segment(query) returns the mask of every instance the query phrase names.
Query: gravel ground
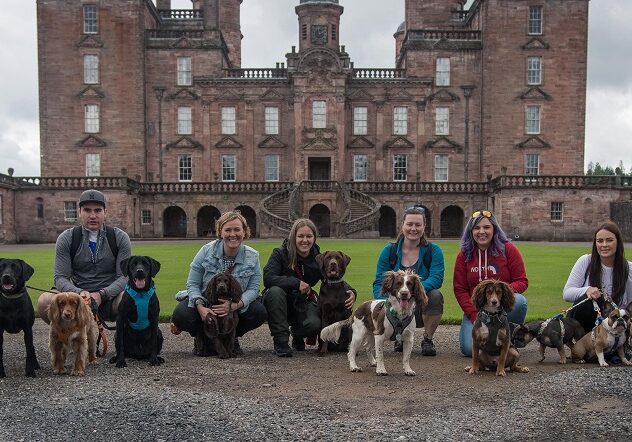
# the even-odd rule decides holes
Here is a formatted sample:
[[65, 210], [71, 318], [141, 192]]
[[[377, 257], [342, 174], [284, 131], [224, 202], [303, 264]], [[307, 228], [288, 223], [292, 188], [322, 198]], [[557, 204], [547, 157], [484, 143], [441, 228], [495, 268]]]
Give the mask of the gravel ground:
[[[532, 344], [522, 351], [521, 363], [530, 367], [531, 373], [509, 373], [506, 378], [497, 378], [492, 371], [470, 376], [462, 370], [470, 361], [458, 354], [458, 326], [440, 326], [435, 339], [439, 353], [438, 357], [422, 357], [419, 353], [418, 340], [411, 364], [418, 376], [411, 378], [403, 376], [400, 354], [393, 353], [390, 344], [385, 354], [389, 377], [377, 377], [369, 366], [363, 373], [349, 373], [345, 353], [318, 358], [312, 348], [291, 358], [278, 358], [271, 353], [271, 339], [265, 326], [241, 338], [245, 356], [223, 361], [216, 358], [199, 358], [192, 355], [192, 340], [188, 335], [170, 336], [166, 323], [161, 325], [166, 338], [163, 354], [167, 362], [159, 367], [149, 367], [146, 362], [129, 360], [127, 368], [117, 369], [102, 359], [87, 368], [85, 377], [53, 376], [48, 349], [48, 326], [38, 319], [35, 328], [37, 354], [42, 367], [36, 379], [24, 378], [24, 351], [22, 335], [5, 335], [5, 365], [8, 377], [0, 380], [0, 441], [89, 441], [296, 440], [456, 440], [483, 441], [510, 440], [603, 440], [626, 439], [632, 431], [632, 368], [620, 367], [602, 369], [596, 365], [558, 365], [556, 351], [549, 349], [544, 363], [538, 363], [537, 346]], [[113, 352], [113, 336], [110, 332], [109, 358]], [[366, 366], [366, 356], [359, 356], [360, 365]]]

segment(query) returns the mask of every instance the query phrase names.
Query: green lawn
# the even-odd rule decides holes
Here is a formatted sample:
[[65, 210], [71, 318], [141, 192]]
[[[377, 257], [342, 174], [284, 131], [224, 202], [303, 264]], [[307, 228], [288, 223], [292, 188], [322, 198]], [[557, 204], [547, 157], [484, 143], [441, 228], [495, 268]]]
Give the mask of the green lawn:
[[[529, 288], [526, 293], [529, 303], [528, 320], [543, 319], [548, 318], [569, 305], [562, 301], [562, 289], [572, 266], [580, 255], [589, 252], [589, 244], [582, 246], [558, 245], [538, 243], [518, 242], [517, 245], [524, 256], [529, 280]], [[160, 301], [163, 320], [168, 318], [175, 306], [174, 294], [179, 290], [184, 289], [190, 263], [204, 241], [170, 242], [166, 241], [161, 243], [133, 242], [133, 254], [149, 255], [161, 262], [161, 270], [155, 279]], [[387, 241], [381, 240], [323, 240], [318, 241], [322, 250], [342, 250], [353, 258], [347, 271], [346, 280], [359, 292], [358, 300], [363, 301], [372, 298], [372, 282], [374, 277], [376, 257]], [[35, 268], [35, 273], [29, 282], [30, 286], [46, 289], [53, 285], [53, 274], [54, 248], [50, 245], [10, 247], [0, 251], [0, 256], [7, 258], [22, 258]], [[442, 290], [445, 300], [444, 323], [459, 323], [462, 315], [452, 290], [452, 277], [455, 258], [458, 248], [457, 241], [435, 241], [444, 250], [446, 266], [446, 276]], [[253, 240], [247, 243], [260, 252], [262, 269], [272, 250], [281, 241]], [[31, 297], [35, 300], [40, 293], [35, 290], [30, 290]]]

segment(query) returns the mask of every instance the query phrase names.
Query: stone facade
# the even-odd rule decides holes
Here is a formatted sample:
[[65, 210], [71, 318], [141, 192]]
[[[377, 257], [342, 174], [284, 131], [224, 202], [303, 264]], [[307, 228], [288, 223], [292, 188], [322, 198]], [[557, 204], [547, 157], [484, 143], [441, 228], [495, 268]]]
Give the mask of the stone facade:
[[[82, 188], [104, 186], [112, 202], [109, 219], [127, 229], [133, 237], [208, 236], [219, 212], [238, 207], [247, 214], [258, 236], [280, 236], [297, 215], [315, 219], [324, 235], [365, 237], [394, 235], [402, 209], [417, 202], [428, 208], [431, 236], [458, 236], [468, 213], [484, 206], [494, 209], [507, 231], [524, 239], [576, 239], [589, 237], [594, 224], [609, 217], [609, 204], [628, 200], [630, 182], [612, 179], [596, 184], [583, 180], [588, 0], [475, 0], [468, 11], [461, 0], [406, 0], [404, 21], [394, 34], [395, 68], [357, 68], [339, 40], [342, 6], [338, 0], [302, 0], [295, 6], [299, 44], [286, 54], [286, 62], [271, 68], [241, 68], [240, 0], [194, 0], [192, 10], [172, 10], [170, 0], [108, 0], [38, 0], [42, 177], [84, 177], [51, 179], [0, 179], [6, 241], [51, 240], [70, 223], [64, 219], [64, 202], [76, 197]], [[45, 205], [41, 236], [24, 228], [41, 202]], [[90, 71], [86, 55], [98, 58], [97, 75]]]

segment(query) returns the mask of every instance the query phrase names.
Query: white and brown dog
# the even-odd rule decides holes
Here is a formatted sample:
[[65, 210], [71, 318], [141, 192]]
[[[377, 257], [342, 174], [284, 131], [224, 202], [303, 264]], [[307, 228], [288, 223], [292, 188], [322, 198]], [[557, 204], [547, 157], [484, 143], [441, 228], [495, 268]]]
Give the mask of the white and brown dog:
[[587, 360], [593, 359], [597, 357], [600, 366], [605, 367], [609, 365], [606, 361], [604, 355], [608, 354], [617, 353], [624, 365], [632, 365], [625, 356], [624, 345], [627, 338], [626, 332], [630, 326], [630, 318], [632, 315], [632, 303], [626, 309], [614, 308], [609, 312], [604, 320], [589, 333], [584, 336], [573, 346], [571, 355], [574, 363], [583, 363]]
[[405, 375], [412, 376], [416, 374], [410, 366], [410, 357], [413, 346], [414, 332], [416, 325], [414, 313], [416, 303], [427, 304], [428, 299], [418, 276], [410, 271], [389, 271], [384, 274], [381, 290], [382, 295], [389, 298], [385, 300], [366, 301], [359, 307], [349, 319], [337, 322], [324, 328], [320, 335], [321, 339], [331, 342], [337, 343], [343, 329], [350, 327], [351, 337], [348, 354], [350, 369], [353, 373], [363, 371], [356, 363], [356, 356], [359, 350], [364, 346], [371, 366], [376, 366], [376, 375], [388, 375], [384, 364], [383, 347], [385, 341], [394, 338], [403, 341], [403, 367]]

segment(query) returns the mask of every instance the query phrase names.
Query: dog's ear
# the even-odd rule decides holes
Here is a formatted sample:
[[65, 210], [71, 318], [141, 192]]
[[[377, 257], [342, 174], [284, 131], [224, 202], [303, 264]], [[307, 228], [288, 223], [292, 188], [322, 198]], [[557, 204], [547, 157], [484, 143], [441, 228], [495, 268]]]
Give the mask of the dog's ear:
[[501, 303], [502, 308], [505, 312], [509, 312], [513, 309], [515, 302], [515, 296], [512, 288], [507, 284], [500, 281], [496, 283], [502, 294]]
[[93, 319], [91, 309], [78, 294], [77, 296], [79, 297], [78, 301], [79, 303], [77, 307], [77, 316], [79, 324], [89, 324], [89, 321]]
[[60, 294], [56, 294], [58, 295], [53, 296], [49, 305], [48, 313], [48, 317], [51, 324], [55, 324], [59, 322], [60, 318], [60, 312], [58, 304], [58, 298], [63, 295]]
[[16, 260], [19, 262], [21, 266], [22, 274], [24, 281], [28, 281], [34, 273], [34, 269], [28, 264], [24, 261], [20, 259]]
[[128, 265], [131, 258], [130, 256], [130, 258], [126, 258], [121, 261], [120, 265], [120, 269], [123, 275], [127, 275], [129, 274]]
[[144, 257], [149, 260], [150, 264], [150, 273], [151, 277], [155, 277], [156, 275], [159, 271], [161, 267], [160, 262], [148, 256]]
[[213, 303], [217, 301], [216, 290], [216, 284], [217, 278], [216, 276], [211, 279], [207, 285], [205, 290], [204, 290], [203, 294], [209, 303], [209, 306], [214, 304]]
[[626, 310], [627, 311], [629, 316], [632, 318], [632, 302], [631, 302], [627, 305]]
[[324, 266], [325, 261], [324, 263], [325, 254], [323, 253], [321, 253], [315, 256], [315, 260], [322, 272]]
[[427, 306], [428, 302], [428, 297], [424, 288], [422, 284], [419, 275], [413, 274], [414, 279], [413, 280], [413, 295], [415, 296], [416, 302], [420, 302], [423, 306]]
[[339, 252], [342, 258], [342, 272], [344, 273], [351, 260], [351, 257], [345, 254], [345, 253], [341, 251]]
[[391, 292], [394, 284], [395, 278], [396, 273], [392, 271], [388, 271], [383, 274], [383, 278], [381, 288], [381, 294], [383, 295]]
[[231, 275], [229, 278], [230, 283], [229, 288], [229, 294], [231, 295], [231, 299], [236, 302], [237, 302], [241, 299], [243, 292], [241, 285], [239, 283], [236, 278]]
[[481, 310], [485, 306], [486, 302], [486, 290], [489, 284], [489, 281], [482, 281], [476, 286], [472, 295], [471, 300], [477, 310]]

